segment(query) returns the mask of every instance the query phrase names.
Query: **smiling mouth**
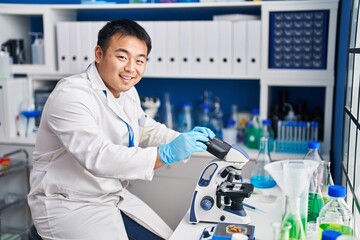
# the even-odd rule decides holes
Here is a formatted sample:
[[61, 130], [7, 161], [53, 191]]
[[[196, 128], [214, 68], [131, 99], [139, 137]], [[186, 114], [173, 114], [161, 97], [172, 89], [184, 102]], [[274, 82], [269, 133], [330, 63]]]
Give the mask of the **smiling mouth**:
[[126, 81], [130, 81], [134, 78], [130, 76], [119, 75], [121, 79], [125, 80]]

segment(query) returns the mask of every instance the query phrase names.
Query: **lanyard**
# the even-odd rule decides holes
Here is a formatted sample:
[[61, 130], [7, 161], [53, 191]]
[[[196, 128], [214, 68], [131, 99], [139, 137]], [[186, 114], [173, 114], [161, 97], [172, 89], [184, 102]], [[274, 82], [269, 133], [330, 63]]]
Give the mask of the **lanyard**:
[[[126, 122], [122, 119], [120, 118], [125, 124], [128, 130], [128, 146], [130, 147], [134, 147], [134, 133], [131, 126]], [[107, 94], [106, 90], [103, 90], [104, 93], [107, 98]]]
[[129, 147], [134, 147], [134, 133], [130, 125], [124, 121], [123, 121], [126, 125], [128, 129], [128, 134], [129, 132], [128, 137]]

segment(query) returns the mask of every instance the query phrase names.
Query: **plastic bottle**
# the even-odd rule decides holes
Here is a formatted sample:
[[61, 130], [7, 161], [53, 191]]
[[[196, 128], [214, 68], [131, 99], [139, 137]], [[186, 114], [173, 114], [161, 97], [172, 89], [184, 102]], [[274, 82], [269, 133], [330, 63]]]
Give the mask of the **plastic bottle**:
[[319, 166], [314, 172], [311, 179], [310, 180], [309, 188], [308, 203], [308, 214], [307, 221], [310, 222], [314, 222], [318, 216], [320, 211], [324, 204], [324, 201], [321, 189], [320, 180], [320, 173], [321, 175], [323, 165], [322, 164], [323, 160], [319, 151], [320, 146], [320, 142], [309, 142], [308, 145], [308, 152], [303, 159], [307, 160], [311, 160], [319, 162]]
[[271, 157], [268, 148], [268, 138], [264, 137], [263, 136], [260, 140], [260, 150], [254, 167], [251, 174], [250, 182], [257, 188], [269, 188], [273, 187], [277, 184], [276, 183], [272, 177], [270, 175], [264, 168], [267, 164], [271, 162]]
[[184, 102], [182, 106], [182, 108], [178, 118], [178, 130], [181, 132], [186, 132], [191, 131], [192, 127], [193, 129], [193, 124], [191, 110], [191, 106], [189, 102]]
[[252, 115], [250, 121], [247, 125], [245, 131], [245, 145], [250, 148], [257, 149], [259, 149], [259, 143], [261, 131], [261, 125], [259, 117], [259, 109], [252, 109], [251, 114], [252, 112]]
[[235, 125], [236, 124], [234, 120], [233, 119], [229, 119], [227, 122], [226, 128], [222, 128], [223, 140], [226, 142], [230, 144], [236, 144], [237, 142], [237, 135], [238, 131]]
[[32, 45], [31, 44], [32, 58], [32, 63], [35, 64], [43, 64], [45, 63], [44, 56], [44, 42], [42, 37], [42, 33], [34, 32], [32, 32], [29, 34], [35, 36], [35, 39]]
[[273, 151], [274, 147], [274, 132], [272, 128], [272, 123], [271, 119], [266, 119], [262, 121], [262, 126], [261, 137], [265, 137], [268, 138], [269, 146], [269, 151]]
[[344, 200], [346, 195], [346, 187], [339, 185], [334, 185], [330, 186], [329, 185], [328, 194], [330, 198], [329, 200], [320, 211], [319, 216], [317, 220], [319, 237], [320, 240], [322, 235], [321, 235], [323, 231], [328, 229], [337, 231], [341, 233], [342, 235], [353, 236], [354, 233], [353, 228], [353, 216], [351, 211]]
[[11, 78], [10, 67], [10, 57], [8, 52], [4, 51], [0, 51], [0, 81], [7, 80], [9, 80]]
[[325, 230], [322, 232], [322, 236], [321, 240], [334, 240], [338, 239], [339, 236], [341, 236], [341, 233], [337, 231], [333, 230]]

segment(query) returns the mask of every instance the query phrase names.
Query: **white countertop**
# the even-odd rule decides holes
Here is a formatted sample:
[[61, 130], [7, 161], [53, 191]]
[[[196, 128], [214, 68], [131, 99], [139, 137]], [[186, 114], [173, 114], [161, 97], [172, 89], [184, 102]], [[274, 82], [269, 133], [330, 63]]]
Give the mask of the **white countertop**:
[[[255, 226], [255, 240], [267, 240], [272, 239], [272, 228], [271, 224], [274, 222], [279, 222], [281, 219], [281, 214], [283, 206], [283, 200], [281, 190], [277, 187], [269, 189], [255, 189], [253, 193], [250, 198], [244, 200], [244, 202], [257, 208], [265, 212], [262, 212], [245, 207], [245, 211], [247, 212], [251, 219], [251, 223], [250, 224]], [[187, 212], [169, 240], [199, 240], [203, 231], [205, 227], [214, 226], [217, 224], [213, 223], [205, 223], [191, 224], [188, 222], [189, 218], [189, 212]], [[276, 195], [277, 197], [275, 202], [270, 203], [264, 202], [264, 193], [269, 194]]]

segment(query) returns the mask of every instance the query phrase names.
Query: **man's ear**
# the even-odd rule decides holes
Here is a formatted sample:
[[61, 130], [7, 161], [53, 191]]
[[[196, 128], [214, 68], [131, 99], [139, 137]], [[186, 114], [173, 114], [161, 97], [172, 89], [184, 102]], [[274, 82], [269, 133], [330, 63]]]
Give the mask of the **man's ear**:
[[98, 44], [95, 48], [95, 59], [96, 63], [99, 63], [103, 57], [103, 53], [102, 49]]

